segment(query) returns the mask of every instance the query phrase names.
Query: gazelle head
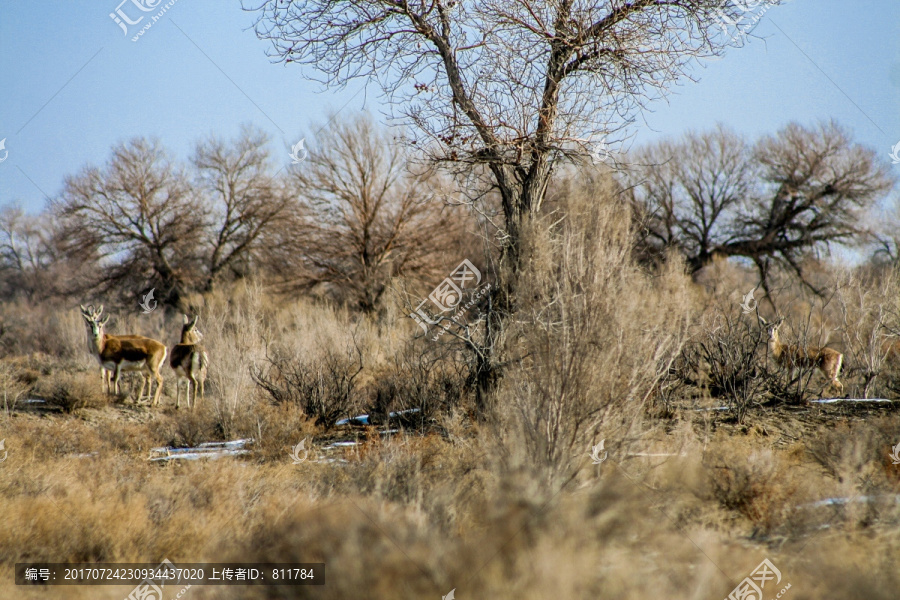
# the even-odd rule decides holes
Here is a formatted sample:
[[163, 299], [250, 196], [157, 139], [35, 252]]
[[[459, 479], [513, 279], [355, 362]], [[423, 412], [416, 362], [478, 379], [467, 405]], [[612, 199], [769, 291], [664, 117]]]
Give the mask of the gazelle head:
[[181, 343], [186, 344], [194, 344], [198, 343], [202, 340], [203, 335], [196, 327], [199, 317], [196, 315], [192, 318], [187, 315], [183, 315], [183, 325], [181, 337]]
[[110, 317], [108, 314], [102, 321], [100, 318], [103, 311], [103, 304], [96, 311], [92, 305], [90, 305], [86, 308], [82, 305], [80, 305], [82, 315], [88, 326], [91, 338], [96, 339], [102, 338], [103, 334], [103, 330]]
[[762, 326], [766, 328], [768, 339], [774, 341], [778, 339], [778, 330], [786, 318], [783, 315], [774, 321], [768, 323], [762, 316], [758, 316], [759, 320]]

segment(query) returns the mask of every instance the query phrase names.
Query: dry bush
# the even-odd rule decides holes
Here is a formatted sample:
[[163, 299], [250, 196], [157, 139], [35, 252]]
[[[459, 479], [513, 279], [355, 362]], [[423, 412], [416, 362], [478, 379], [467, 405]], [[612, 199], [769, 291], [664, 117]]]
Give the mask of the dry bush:
[[158, 446], [185, 447], [195, 447], [204, 442], [221, 440], [222, 432], [217, 426], [216, 413], [208, 407], [201, 406], [198, 410], [181, 412], [172, 415], [161, 415], [153, 421], [150, 429]]
[[246, 282], [232, 287], [229, 294], [217, 292], [207, 296], [198, 327], [204, 335], [203, 343], [208, 352], [210, 363], [206, 391], [206, 399], [214, 408], [219, 427], [225, 436], [232, 436], [237, 422], [245, 418], [253, 403], [257, 389], [250, 374], [250, 366], [265, 357], [265, 340], [271, 338], [277, 319], [275, 310], [269, 303], [259, 284]]
[[[706, 467], [719, 458], [748, 472], [750, 502], [726, 510], [714, 496], [703, 502], [688, 489], [704, 471], [690, 456], [646, 471], [629, 463], [597, 466], [595, 480], [560, 490], [524, 470], [510, 471], [492, 454], [491, 427], [483, 424], [452, 436], [405, 436], [370, 442], [345, 455], [348, 462], [290, 464], [287, 447], [275, 453], [275, 430], [288, 443], [291, 424], [299, 425], [298, 434], [310, 434], [299, 411], [264, 405], [257, 409], [272, 440], [272, 455], [261, 462], [227, 459], [159, 465], [146, 462], [146, 444], [154, 443], [153, 424], [85, 421], [67, 416], [48, 419], [26, 417], [0, 422], [0, 439], [6, 438], [9, 457], [0, 470], [0, 499], [7, 517], [0, 521], [0, 572], [8, 579], [13, 563], [29, 561], [86, 561], [151, 562], [166, 556], [174, 562], [326, 562], [328, 584], [323, 587], [194, 587], [189, 594], [200, 599], [316, 597], [324, 600], [359, 596], [398, 599], [446, 595], [454, 587], [458, 597], [540, 600], [550, 597], [612, 597], [639, 600], [664, 592], [671, 600], [723, 597], [766, 555], [780, 568], [798, 598], [855, 598], [852, 582], [870, 598], [891, 597], [897, 551], [892, 521], [872, 521], [861, 535], [851, 531], [837, 538], [825, 530], [809, 538], [785, 541], [782, 549], [753, 544], [753, 539], [729, 547], [724, 538], [746, 527], [726, 517], [737, 509], [755, 517], [754, 527], [777, 529], [799, 494], [795, 458], [804, 454], [774, 452], [754, 445], [748, 456], [746, 440], [714, 439], [707, 443]], [[0, 588], [1, 598], [123, 598], [133, 586], [21, 589]], [[737, 479], [714, 489], [732, 499], [742, 487]], [[129, 449], [115, 439], [129, 436], [133, 445]], [[890, 435], [893, 419], [880, 424]]]
[[275, 403], [290, 403], [302, 408], [308, 417], [315, 420], [316, 424], [330, 428], [340, 416], [352, 416], [351, 413], [362, 408], [358, 390], [357, 378], [363, 369], [362, 352], [359, 348], [347, 348], [343, 353], [329, 348], [313, 360], [306, 360], [289, 356], [277, 350], [265, 358], [265, 366], [252, 367], [251, 374], [256, 384], [269, 395]]
[[742, 514], [757, 530], [768, 532], [784, 522], [791, 509], [798, 503], [799, 487], [796, 473], [781, 455], [767, 448], [758, 448], [748, 451], [748, 442], [744, 440], [720, 444], [704, 453], [703, 462], [708, 474], [708, 492], [723, 508]]
[[6, 360], [0, 361], [0, 402], [2, 402], [2, 408], [9, 417], [10, 410], [14, 410], [19, 400], [24, 398], [31, 392], [33, 382], [37, 380], [37, 374], [32, 372], [24, 371], [20, 370], [17, 366]]
[[628, 213], [617, 200], [617, 191], [611, 179], [600, 177], [578, 189], [561, 194], [566, 207], [566, 218], [551, 214], [542, 227], [529, 232], [528, 261], [531, 266], [518, 283], [520, 307], [508, 334], [508, 354], [514, 362], [504, 377], [500, 396], [502, 436], [511, 447], [519, 446], [531, 464], [565, 472], [583, 463], [590, 447], [604, 437], [624, 445], [639, 432], [646, 404], [682, 347], [691, 310], [687, 279], [673, 266], [651, 279], [631, 259], [632, 234]]
[[418, 413], [408, 413], [402, 421], [404, 425], [426, 427], [441, 415], [448, 414], [455, 409], [462, 408], [469, 395], [466, 383], [466, 365], [427, 340], [408, 341], [400, 351], [394, 354], [371, 379], [366, 391], [369, 400], [365, 410], [371, 417], [386, 422], [389, 412], [418, 408]]
[[706, 314], [699, 327], [699, 332], [685, 347], [682, 353], [684, 360], [678, 363], [681, 368], [675, 374], [676, 378], [689, 379], [692, 373], [705, 372], [709, 393], [715, 397], [723, 397], [739, 423], [743, 422], [749, 408], [755, 403], [761, 402], [770, 383], [770, 378], [764, 364], [760, 364], [760, 351], [765, 345], [765, 338], [760, 329], [747, 318], [741, 318], [725, 312]]
[[890, 335], [895, 319], [895, 307], [900, 290], [896, 276], [893, 272], [878, 278], [869, 277], [864, 279], [846, 269], [838, 272], [836, 279], [835, 305], [840, 319], [844, 358], [844, 372], [848, 380], [852, 378], [858, 381], [857, 387], [862, 397], [867, 398], [872, 391], [882, 391], [881, 381], [893, 355]]
[[252, 420], [247, 418], [235, 432], [241, 437], [253, 437], [255, 441], [253, 445], [254, 457], [268, 462], [280, 462], [290, 455], [293, 448], [304, 439], [308, 440], [304, 446], [314, 454], [313, 446], [310, 442], [319, 431], [312, 423], [301, 408], [291, 403], [273, 404], [266, 400], [258, 401], [252, 412]]
[[[900, 443], [900, 421], [895, 417], [886, 417], [866, 423], [840, 424], [826, 428], [821, 428], [809, 443], [809, 456], [839, 482], [857, 486], [867, 493], [875, 486], [885, 486], [884, 475], [892, 470], [888, 466], [887, 457], [892, 446]], [[895, 478], [893, 487], [897, 487]]]
[[75, 305], [52, 302], [33, 304], [21, 301], [0, 304], [0, 351], [4, 355], [22, 355], [37, 352], [65, 359], [82, 358], [86, 353], [86, 336], [84, 324]]
[[108, 397], [101, 380], [96, 372], [78, 372], [74, 373], [64, 372], [60, 372], [40, 381], [34, 392], [36, 396], [44, 399], [52, 405], [58, 406], [68, 413], [85, 408], [99, 408], [108, 405]]

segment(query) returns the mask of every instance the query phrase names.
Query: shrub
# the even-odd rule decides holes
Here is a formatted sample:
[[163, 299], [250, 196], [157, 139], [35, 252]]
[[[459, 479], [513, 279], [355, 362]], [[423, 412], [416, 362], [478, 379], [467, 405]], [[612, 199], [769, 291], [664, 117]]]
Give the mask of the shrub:
[[108, 405], [105, 389], [101, 389], [101, 381], [96, 373], [79, 372], [75, 373], [60, 372], [40, 381], [34, 394], [43, 398], [52, 405], [58, 406], [68, 413], [85, 408], [98, 408]]
[[277, 403], [291, 403], [301, 407], [310, 418], [314, 418], [317, 425], [331, 427], [338, 418], [361, 408], [357, 392], [356, 380], [363, 369], [362, 352], [358, 348], [342, 353], [329, 349], [315, 359], [291, 358], [280, 352], [266, 357], [265, 366], [255, 366], [250, 369], [253, 380]]

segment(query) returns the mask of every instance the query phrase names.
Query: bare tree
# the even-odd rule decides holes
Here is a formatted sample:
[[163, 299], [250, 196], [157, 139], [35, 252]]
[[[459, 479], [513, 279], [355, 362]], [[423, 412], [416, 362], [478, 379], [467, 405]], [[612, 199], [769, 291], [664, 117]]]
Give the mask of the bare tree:
[[97, 254], [103, 261], [97, 265], [95, 283], [102, 289], [131, 289], [135, 292], [154, 286], [158, 291], [157, 298], [172, 306], [179, 306], [184, 294], [196, 276], [199, 266], [199, 249], [207, 219], [202, 203], [197, 201], [181, 169], [170, 160], [159, 142], [136, 138], [114, 148], [109, 162], [102, 168], [87, 166], [78, 175], [66, 178], [62, 195], [53, 205], [68, 251], [82, 255]]
[[422, 143], [436, 160], [463, 165], [488, 164], [494, 186], [503, 198], [505, 247], [515, 263], [522, 225], [539, 214], [554, 165], [577, 142], [592, 134], [622, 126], [645, 101], [660, 93], [685, 73], [685, 68], [694, 58], [716, 53], [722, 46], [721, 17], [732, 16], [739, 20], [742, 10], [720, 0], [639, 0], [632, 2], [610, 0], [545, 2], [494, 0], [472, 3], [453, 0], [413, 3], [390, 0], [316, 0], [301, 3], [266, 0], [258, 8], [257, 35], [272, 41], [275, 54], [281, 61], [315, 65], [329, 83], [343, 83], [354, 77], [374, 78], [423, 136]]
[[[500, 195], [504, 219], [497, 224], [504, 265], [485, 330], [485, 348], [492, 348], [505, 320], [515, 307], [516, 278], [529, 259], [522, 255], [523, 235], [539, 214], [555, 166], [575, 150], [586, 155], [584, 141], [592, 135], [623, 127], [647, 100], [660, 95], [686, 72], [687, 65], [697, 57], [718, 53], [729, 40], [721, 25], [723, 16], [739, 21], [744, 9], [718, 0], [588, 0], [584, 2], [517, 0], [403, 2], [395, 0], [311, 0], [304, 2], [265, 0], [258, 4], [257, 36], [272, 41], [275, 56], [282, 62], [308, 64], [323, 74], [325, 82], [341, 84], [360, 76], [376, 81], [418, 133], [416, 141], [433, 159], [468, 172], [474, 164], [487, 167], [489, 185]], [[488, 350], [479, 362], [478, 382], [495, 380], [497, 363]]]
[[57, 289], [59, 270], [54, 268], [60, 260], [60, 254], [54, 243], [53, 231], [49, 226], [46, 218], [28, 214], [19, 206], [9, 205], [0, 209], [0, 274], [2, 274], [2, 296], [8, 298], [22, 293], [29, 299], [50, 297]]
[[379, 129], [367, 115], [336, 124], [315, 141], [318, 148], [294, 172], [297, 194], [303, 199], [305, 224], [295, 255], [301, 263], [292, 274], [295, 284], [305, 287], [326, 283], [338, 289], [341, 296], [365, 312], [377, 308], [391, 278], [397, 276], [415, 277], [435, 272], [442, 256], [458, 239], [462, 228], [460, 211], [442, 203], [442, 182], [431, 172], [415, 173], [409, 170], [405, 154], [388, 132]]
[[259, 257], [267, 232], [281, 225], [281, 221], [293, 205], [286, 188], [271, 174], [270, 155], [266, 147], [269, 140], [263, 132], [244, 126], [238, 137], [229, 143], [213, 137], [197, 145], [192, 161], [196, 171], [196, 186], [204, 195], [211, 214], [204, 261], [204, 290], [210, 291], [217, 280], [227, 273], [237, 277], [244, 276]]
[[635, 161], [640, 165], [629, 175], [635, 202], [644, 230], [644, 251], [658, 256], [667, 248], [675, 248], [684, 254], [691, 271], [695, 273], [718, 257], [744, 256], [756, 265], [764, 288], [769, 292], [769, 273], [773, 263], [786, 268], [813, 290], [818, 291], [804, 275], [803, 262], [837, 243], [851, 245], [863, 242], [869, 233], [860, 220], [864, 212], [895, 185], [887, 168], [870, 149], [853, 142], [847, 132], [832, 121], [808, 128], [792, 122], [775, 135], [764, 137], [751, 147], [740, 137], [721, 127], [707, 134], [688, 134], [679, 142], [661, 142], [638, 151]]

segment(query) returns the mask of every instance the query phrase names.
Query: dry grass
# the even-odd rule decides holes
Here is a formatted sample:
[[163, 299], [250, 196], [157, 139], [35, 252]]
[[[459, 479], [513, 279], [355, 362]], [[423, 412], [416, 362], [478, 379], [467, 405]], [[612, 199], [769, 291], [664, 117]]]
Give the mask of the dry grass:
[[[875, 516], [860, 513], [839, 518], [827, 510], [808, 514], [801, 534], [778, 529], [790, 525], [792, 509], [815, 491], [790, 480], [791, 470], [818, 485], [811, 461], [795, 450], [753, 450], [745, 467], [746, 447], [764, 448], [761, 439], [721, 439], [710, 443], [703, 461], [694, 455], [653, 464], [650, 459], [609, 460], [579, 482], [559, 490], [522, 471], [510, 472], [489, 453], [476, 429], [448, 440], [437, 435], [404, 437], [369, 443], [344, 457], [350, 462], [291, 464], [287, 454], [268, 449], [246, 458], [161, 466], [145, 461], [147, 448], [157, 443], [158, 424], [105, 419], [102, 423], [66, 416], [49, 419], [18, 416], [14, 428], [2, 426], [9, 455], [0, 472], [0, 490], [6, 518], [0, 522], [0, 561], [7, 577], [15, 561], [160, 561], [325, 562], [329, 580], [325, 588], [193, 588], [191, 598], [351, 597], [365, 590], [369, 598], [436, 598], [455, 588], [460, 596], [508, 598], [586, 597], [647, 598], [664, 588], [667, 599], [723, 596], [765, 556], [778, 566], [798, 598], [887, 598], [895, 578], [898, 514], [884, 505]], [[0, 594], [3, 598], [125, 597], [121, 588], [51, 588], [39, 594], [9, 587]], [[746, 476], [724, 482], [715, 456]]]
[[[319, 304], [272, 297], [252, 282], [194, 299], [211, 362], [206, 400], [193, 411], [173, 410], [173, 375], [167, 366], [162, 407], [152, 409], [106, 398], [74, 306], [53, 308], [6, 305], [0, 311], [8, 330], [0, 330], [0, 392], [13, 399], [0, 419], [0, 437], [9, 456], [0, 465], [0, 578], [0, 598], [124, 598], [131, 587], [23, 589], [10, 585], [13, 564], [24, 561], [325, 562], [329, 580], [325, 588], [191, 588], [187, 598], [438, 598], [456, 587], [458, 598], [530, 599], [605, 597], [635, 600], [658, 596], [679, 600], [725, 597], [764, 558], [772, 559], [792, 587], [786, 598], [887, 598], [896, 593], [900, 541], [900, 469], [886, 455], [900, 439], [897, 405], [878, 405], [868, 413], [806, 405], [786, 406], [754, 392], [742, 424], [728, 414], [693, 410], [721, 403], [698, 384], [669, 395], [670, 369], [687, 339], [737, 304], [748, 288], [734, 266], [715, 264], [702, 288], [694, 285], [674, 266], [652, 274], [634, 266], [630, 254], [631, 225], [615, 204], [595, 200], [617, 196], [601, 177], [585, 192], [561, 191], [556, 199], [574, 217], [530, 233], [533, 271], [523, 277], [520, 315], [503, 342], [508, 361], [490, 419], [474, 420], [466, 354], [452, 345], [413, 339], [417, 329], [398, 304], [369, 319]], [[839, 301], [817, 303], [792, 288], [782, 296], [808, 338], [829, 340], [840, 322], [869, 329], [858, 338], [836, 335], [861, 358], [879, 322], [892, 326], [888, 287], [874, 294], [842, 292]], [[147, 454], [158, 445], [186, 446], [239, 437], [254, 437], [251, 455], [199, 462], [150, 463]], [[115, 308], [114, 332], [146, 334], [173, 344], [181, 316]], [[297, 377], [270, 372], [280, 398], [253, 382], [251, 369], [265, 369], [267, 355]], [[421, 407], [420, 418], [393, 435], [384, 435], [386, 412]], [[349, 432], [329, 426], [335, 417], [367, 410], [376, 424]], [[33, 395], [44, 397], [63, 411], [27, 410], [20, 400]], [[290, 449], [306, 438], [311, 460], [292, 465]], [[608, 459], [594, 466], [587, 452], [603, 439]], [[323, 448], [343, 436], [362, 443], [339, 451]], [[41, 333], [32, 337], [9, 335], [41, 320]], [[863, 317], [882, 302], [886, 309], [870, 322]], [[359, 365], [363, 368], [349, 386], [343, 379]], [[849, 501], [815, 504], [832, 497]]]

